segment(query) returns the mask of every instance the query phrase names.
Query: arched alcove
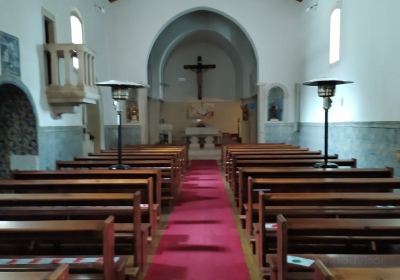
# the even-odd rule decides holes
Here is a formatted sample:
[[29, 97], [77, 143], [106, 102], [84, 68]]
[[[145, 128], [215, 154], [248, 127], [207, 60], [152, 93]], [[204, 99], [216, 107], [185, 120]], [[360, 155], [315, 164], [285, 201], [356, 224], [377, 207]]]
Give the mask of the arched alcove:
[[[198, 8], [200, 9], [187, 11], [170, 22], [160, 33], [154, 43], [149, 55], [148, 68], [148, 76], [151, 89], [150, 95], [155, 98], [163, 98], [166, 86], [168, 87], [170, 81], [166, 81], [165, 69], [170, 58], [175, 54], [177, 49], [181, 51], [187, 46], [199, 45], [199, 52], [208, 52], [209, 57], [215, 58], [214, 51], [221, 51], [229, 61], [231, 67], [234, 74], [234, 79], [228, 78], [234, 85], [234, 89], [229, 92], [230, 95], [220, 96], [224, 98], [239, 100], [242, 98], [248, 98], [256, 94], [256, 87], [258, 75], [258, 68], [256, 54], [251, 41], [242, 28], [235, 22], [226, 16], [216, 11], [203, 8]], [[196, 63], [196, 55], [192, 61], [188, 61], [188, 64]], [[206, 60], [205, 63], [213, 63]], [[223, 73], [219, 73], [223, 79]]]
[[277, 86], [271, 88], [268, 93], [268, 103], [267, 120], [270, 121], [282, 121], [283, 119], [284, 105], [284, 91], [281, 87]]
[[37, 123], [33, 108], [31, 103], [23, 89], [14, 83], [2, 82], [0, 79], [0, 148], [0, 178], [8, 178], [10, 171], [10, 160], [11, 155], [38, 155]]
[[[241, 117], [240, 100], [248, 99], [257, 94], [258, 64], [257, 66], [256, 52], [250, 39], [244, 29], [232, 19], [218, 11], [205, 8], [191, 9], [178, 15], [166, 25], [155, 40], [149, 56], [148, 67], [148, 75], [150, 87], [150, 97], [164, 101], [160, 106], [160, 112], [151, 114], [150, 122], [156, 123], [160, 120], [151, 120], [157, 116], [173, 126], [173, 141], [181, 141], [184, 137], [185, 128], [194, 125], [188, 116], [192, 103], [211, 102], [215, 109], [215, 114], [206, 122], [205, 126], [212, 126], [225, 133], [238, 133], [238, 121]], [[202, 74], [201, 80], [202, 96], [198, 98], [199, 76], [188, 69], [184, 69], [184, 65], [193, 65], [198, 63], [198, 57], [202, 57], [202, 64], [213, 64], [217, 66]], [[175, 117], [177, 111], [182, 113], [179, 118]]]

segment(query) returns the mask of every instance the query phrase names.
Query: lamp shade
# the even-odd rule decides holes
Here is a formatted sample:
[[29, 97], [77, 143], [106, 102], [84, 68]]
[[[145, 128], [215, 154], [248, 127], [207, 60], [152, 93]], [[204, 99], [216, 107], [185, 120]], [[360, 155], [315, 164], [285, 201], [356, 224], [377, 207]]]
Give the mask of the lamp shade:
[[335, 89], [336, 85], [343, 84], [353, 83], [352, 81], [338, 80], [340, 79], [332, 78], [318, 78], [320, 79], [315, 79], [304, 82], [303, 85], [310, 86], [317, 86], [318, 88], [318, 96], [321, 97], [331, 97], [335, 95]]
[[108, 86], [112, 88], [112, 98], [115, 100], [124, 100], [128, 99], [129, 95], [129, 89], [132, 88], [143, 88], [147, 87], [147, 85], [139, 83], [127, 81], [109, 80], [110, 81], [105, 81], [97, 83], [95, 84], [98, 86]]

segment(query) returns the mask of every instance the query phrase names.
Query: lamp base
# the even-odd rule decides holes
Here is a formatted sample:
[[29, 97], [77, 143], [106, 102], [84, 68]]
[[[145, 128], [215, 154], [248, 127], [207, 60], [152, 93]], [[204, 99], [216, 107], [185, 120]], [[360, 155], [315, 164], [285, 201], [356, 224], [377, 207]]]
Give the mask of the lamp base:
[[338, 168], [338, 165], [336, 163], [328, 162], [325, 164], [325, 162], [318, 162], [314, 164], [314, 168]]
[[131, 166], [123, 164], [114, 164], [116, 165], [112, 165], [108, 168], [111, 170], [124, 170], [131, 169]]

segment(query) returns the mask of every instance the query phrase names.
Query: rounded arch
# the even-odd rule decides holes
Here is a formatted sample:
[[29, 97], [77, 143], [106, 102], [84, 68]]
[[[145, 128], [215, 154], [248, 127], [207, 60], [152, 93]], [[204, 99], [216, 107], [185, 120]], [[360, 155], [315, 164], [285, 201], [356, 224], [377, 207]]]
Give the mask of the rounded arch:
[[10, 172], [11, 166], [10, 161], [11, 155], [38, 155], [38, 143], [37, 114], [27, 87], [22, 82], [17, 79], [5, 77], [0, 77], [0, 122], [3, 124], [0, 129], [0, 145], [3, 149], [0, 149], [0, 177], [7, 178]]
[[27, 86], [19, 79], [3, 75], [0, 75], [0, 86], [4, 85], [5, 84], [10, 84], [15, 86], [25, 93], [25, 95], [29, 101], [32, 107], [33, 112], [36, 122], [38, 119], [38, 114], [31, 94]]
[[162, 27], [153, 41], [152, 46], [148, 55], [148, 81], [151, 87], [151, 91], [150, 95], [155, 98], [163, 98], [164, 90], [164, 71], [166, 62], [172, 52], [188, 38], [194, 38], [193, 34], [206, 33], [208, 37], [207, 41], [214, 45], [223, 45], [224, 52], [230, 57], [235, 69], [235, 79], [236, 86], [235, 99], [246, 98], [250, 96], [255, 95], [258, 78], [258, 65], [257, 52], [253, 42], [244, 28], [232, 17], [218, 10], [206, 7], [197, 7], [180, 12], [172, 18]]
[[[147, 54], [147, 61], [149, 61], [151, 53], [156, 42], [159, 37], [169, 25], [179, 18], [187, 14], [198, 11], [207, 11], [215, 13], [220, 15], [232, 21], [235, 25], [239, 27], [241, 31], [245, 34], [247, 39], [250, 43], [254, 52], [256, 60], [258, 63], [259, 59], [258, 51], [255, 44], [248, 32], [246, 28], [238, 21], [232, 16], [218, 9], [213, 8], [205, 6], [199, 6], [188, 9], [184, 10], [172, 17], [167, 21], [164, 24], [155, 35], [152, 42]], [[258, 83], [258, 77], [259, 67], [257, 62], [257, 83]]]
[[71, 9], [69, 18], [70, 22], [70, 26], [71, 42], [74, 43], [75, 43], [73, 39], [73, 33], [74, 31], [72, 30], [71, 21], [72, 17], [76, 17], [79, 21], [81, 29], [81, 40], [82, 40], [81, 44], [83, 44], [85, 41], [85, 31], [83, 18], [80, 12], [77, 8], [75, 8], [75, 7]]

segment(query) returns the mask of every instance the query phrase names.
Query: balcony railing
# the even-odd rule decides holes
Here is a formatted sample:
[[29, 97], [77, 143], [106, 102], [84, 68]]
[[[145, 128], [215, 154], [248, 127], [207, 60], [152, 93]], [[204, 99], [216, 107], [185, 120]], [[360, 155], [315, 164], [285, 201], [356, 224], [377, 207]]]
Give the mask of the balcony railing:
[[78, 44], [47, 44], [43, 46], [46, 53], [48, 69], [48, 84], [46, 90], [48, 101], [51, 105], [60, 106], [76, 106], [83, 103], [95, 104], [99, 97], [95, 83], [94, 65], [95, 55], [89, 48], [84, 45]]

